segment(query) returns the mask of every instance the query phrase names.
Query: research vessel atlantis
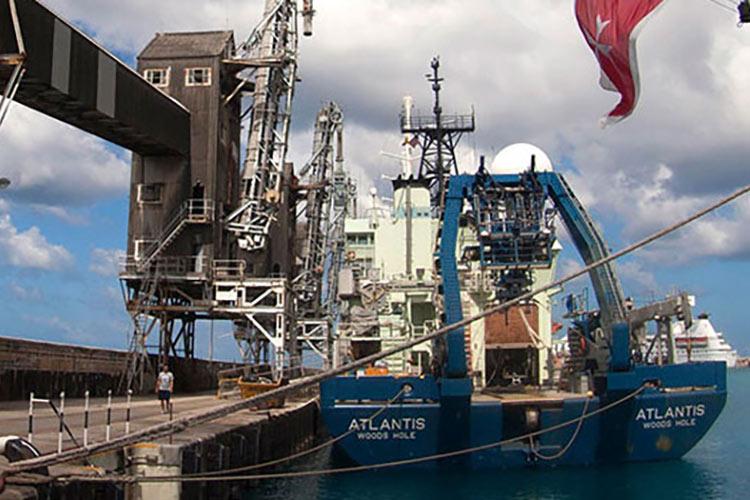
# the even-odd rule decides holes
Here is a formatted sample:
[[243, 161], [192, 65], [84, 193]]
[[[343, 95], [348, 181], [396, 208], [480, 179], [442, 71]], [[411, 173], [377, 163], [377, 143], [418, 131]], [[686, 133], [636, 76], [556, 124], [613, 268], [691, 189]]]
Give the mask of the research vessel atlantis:
[[419, 147], [419, 170], [413, 174], [406, 169], [394, 182], [394, 207], [370, 220], [347, 221], [349, 248], [338, 291], [343, 303], [337, 352], [345, 359], [358, 359], [455, 323], [500, 303], [515, 300], [514, 306], [452, 331], [430, 343], [388, 358], [385, 364], [321, 382], [321, 414], [338, 447], [353, 462], [364, 465], [391, 464], [420, 467], [502, 468], [535, 465], [571, 465], [673, 459], [685, 455], [708, 431], [726, 404], [726, 363], [714, 361], [679, 363], [674, 342], [667, 342], [666, 356], [657, 363], [648, 362], [646, 335], [652, 324], [671, 339], [673, 321], [693, 322], [689, 297], [684, 293], [636, 308], [626, 300], [612, 262], [592, 268], [589, 274], [599, 310], [569, 310], [568, 340], [570, 355], [561, 370], [555, 370], [549, 308], [554, 289], [532, 295], [534, 290], [552, 282], [559, 249], [556, 221], [560, 220], [587, 266], [611, 255], [597, 224], [541, 149], [515, 145], [486, 167], [482, 160], [473, 174], [459, 173], [455, 147], [462, 135], [474, 130], [474, 114], [444, 116], [440, 102], [441, 81], [437, 59], [430, 79], [435, 93], [435, 107], [431, 115], [413, 116], [408, 105], [400, 120], [406, 144]]

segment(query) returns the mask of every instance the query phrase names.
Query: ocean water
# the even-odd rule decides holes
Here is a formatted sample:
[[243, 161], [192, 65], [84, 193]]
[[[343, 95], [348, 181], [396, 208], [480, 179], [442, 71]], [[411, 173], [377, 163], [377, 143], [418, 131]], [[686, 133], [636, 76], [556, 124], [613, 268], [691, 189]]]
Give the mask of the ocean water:
[[[358, 500], [407, 499], [451, 500], [464, 499], [502, 498], [523, 500], [540, 499], [667, 499], [750, 499], [750, 369], [729, 371], [729, 398], [723, 413], [704, 439], [687, 455], [679, 461], [573, 468], [508, 470], [491, 472], [439, 471], [380, 471], [307, 478], [265, 481], [246, 493], [246, 499], [314, 499], [327, 500], [354, 499]], [[334, 466], [329, 453], [322, 451], [287, 469], [316, 469]]]

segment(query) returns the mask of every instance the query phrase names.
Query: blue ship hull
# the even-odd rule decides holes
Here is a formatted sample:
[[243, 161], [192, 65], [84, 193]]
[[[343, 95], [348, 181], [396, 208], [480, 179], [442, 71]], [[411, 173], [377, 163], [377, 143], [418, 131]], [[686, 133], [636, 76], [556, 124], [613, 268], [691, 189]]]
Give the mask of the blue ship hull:
[[[597, 396], [567, 394], [558, 398], [498, 399], [469, 397], [471, 385], [469, 379], [437, 379], [430, 377], [340, 377], [321, 384], [322, 417], [333, 437], [348, 434], [336, 444], [355, 464], [370, 465], [448, 454], [448, 458], [415, 462], [405, 466], [422, 467], [456, 466], [476, 469], [590, 464], [677, 459], [692, 449], [708, 431], [723, 409], [726, 399], [726, 365], [720, 362], [659, 366], [638, 365], [625, 372], [611, 372], [597, 381]], [[535, 432], [540, 435], [497, 446], [493, 444]], [[412, 390], [383, 409], [406, 385]], [[530, 427], [526, 410], [535, 412], [539, 419]], [[567, 421], [571, 424], [550, 432], [544, 431]], [[588, 416], [577, 430], [578, 420], [585, 412]], [[486, 448], [468, 453], [460, 451], [476, 447]], [[369, 418], [378, 410], [383, 410], [376, 418]]]

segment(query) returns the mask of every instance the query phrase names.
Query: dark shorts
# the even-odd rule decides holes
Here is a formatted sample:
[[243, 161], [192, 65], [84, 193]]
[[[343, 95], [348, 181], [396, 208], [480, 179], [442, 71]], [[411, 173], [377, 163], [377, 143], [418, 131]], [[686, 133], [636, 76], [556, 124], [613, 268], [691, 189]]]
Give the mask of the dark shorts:
[[160, 400], [169, 401], [171, 396], [171, 392], [168, 390], [159, 390], [158, 393], [158, 399]]

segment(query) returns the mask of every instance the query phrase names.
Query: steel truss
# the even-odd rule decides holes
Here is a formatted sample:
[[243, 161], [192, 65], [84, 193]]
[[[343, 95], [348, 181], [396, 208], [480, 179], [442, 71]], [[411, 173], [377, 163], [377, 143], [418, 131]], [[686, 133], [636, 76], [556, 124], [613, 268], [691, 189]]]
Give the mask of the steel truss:
[[[248, 135], [246, 154], [242, 177], [240, 205], [227, 218], [227, 228], [236, 235], [239, 247], [250, 252], [266, 248], [268, 237], [280, 200], [280, 188], [287, 152], [293, 100], [297, 75], [298, 33], [297, 18], [298, 11], [297, 0], [266, 0], [265, 16], [238, 51], [232, 62], [254, 71], [254, 86], [252, 112]], [[312, 1], [306, 1], [302, 13], [307, 24], [313, 15]]]
[[343, 139], [343, 114], [336, 103], [331, 102], [324, 106], [318, 114], [315, 125], [312, 157], [299, 173], [305, 182], [297, 188], [306, 193], [303, 215], [306, 220], [306, 230], [302, 253], [302, 265], [293, 283], [296, 302], [297, 340], [301, 348], [309, 349], [329, 364], [333, 361], [333, 348], [335, 325], [339, 315], [338, 292], [338, 276], [343, 265], [345, 244], [345, 220], [350, 210], [356, 191], [351, 180], [344, 170]]
[[[134, 328], [129, 347], [130, 355], [121, 383], [125, 388], [140, 391], [144, 389], [144, 378], [147, 373], [154, 375], [158, 372], [158, 366], [153, 366], [149, 356], [149, 349], [156, 350], [158, 356], [153, 364], [167, 364], [170, 357], [195, 358], [195, 328], [198, 310], [194, 308], [193, 300], [161, 274], [155, 272], [142, 281], [139, 287], [128, 286], [125, 279], [121, 279], [122, 290], [127, 310], [130, 315]], [[158, 343], [150, 346], [147, 341], [155, 336], [155, 330], [158, 330]]]

